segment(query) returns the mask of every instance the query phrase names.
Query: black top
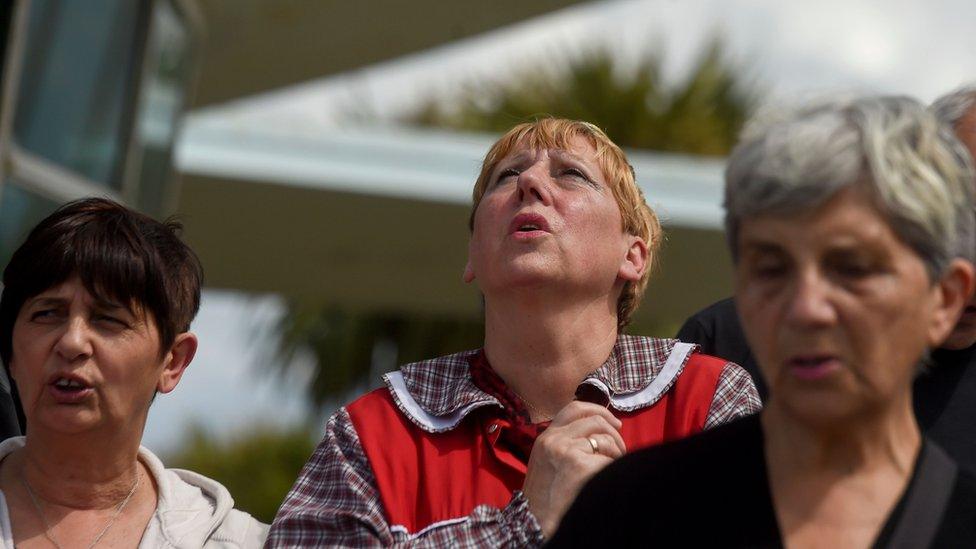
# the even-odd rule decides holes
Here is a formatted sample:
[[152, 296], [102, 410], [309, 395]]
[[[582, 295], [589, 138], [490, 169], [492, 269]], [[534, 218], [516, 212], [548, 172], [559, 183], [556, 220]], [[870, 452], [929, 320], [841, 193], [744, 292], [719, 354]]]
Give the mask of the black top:
[[[628, 454], [609, 466], [586, 485], [550, 541], [550, 547], [685, 547], [774, 548], [783, 547], [773, 506], [765, 464], [763, 432], [757, 415], [741, 419], [689, 438]], [[971, 547], [976, 545], [976, 478], [960, 469], [932, 547]], [[873, 547], [886, 547], [901, 518], [906, 499], [915, 488], [916, 467], [907, 489], [880, 532]]]
[[687, 319], [675, 337], [681, 341], [698, 344], [703, 353], [729, 360], [743, 367], [751, 376], [764, 403], [767, 399], [768, 390], [749, 347], [741, 327], [733, 298], [727, 298], [710, 305]]
[[921, 430], [930, 438], [939, 443], [960, 466], [976, 474], [976, 345], [956, 352], [940, 348], [932, 353], [930, 366], [918, 376], [913, 386], [915, 414]]
[[[976, 475], [976, 345], [960, 352], [940, 349], [932, 353], [930, 366], [916, 379], [913, 390], [915, 413], [921, 430], [944, 449], [963, 468]], [[676, 336], [682, 341], [700, 344], [703, 352], [738, 363], [751, 375], [764, 402], [767, 398], [768, 391], [743, 334], [733, 299], [729, 298], [720, 301], [698, 312], [686, 321]]]

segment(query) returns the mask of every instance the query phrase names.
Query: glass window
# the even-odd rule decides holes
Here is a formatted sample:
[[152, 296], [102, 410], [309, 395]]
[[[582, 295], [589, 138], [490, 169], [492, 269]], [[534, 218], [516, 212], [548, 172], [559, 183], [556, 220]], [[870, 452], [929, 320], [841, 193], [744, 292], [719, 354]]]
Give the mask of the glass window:
[[89, 0], [31, 0], [24, 62], [17, 99], [17, 110], [14, 122], [14, 139], [22, 147], [98, 183], [120, 190], [128, 124], [126, 118], [133, 94], [138, 61], [139, 11], [144, 3], [130, 0], [101, 0], [94, 4]]
[[28, 233], [37, 223], [56, 209], [60, 204], [48, 198], [24, 189], [17, 185], [8, 182], [0, 188], [0, 265], [6, 266], [14, 250], [22, 244]]
[[169, 1], [158, 1], [154, 6], [147, 48], [145, 78], [141, 92], [135, 130], [136, 142], [141, 149], [133, 151], [137, 168], [136, 179], [139, 185], [136, 202], [141, 208], [154, 213], [161, 213], [167, 199], [166, 192], [171, 175], [171, 150], [177, 119], [183, 108], [184, 91], [189, 75], [190, 35], [188, 27]]

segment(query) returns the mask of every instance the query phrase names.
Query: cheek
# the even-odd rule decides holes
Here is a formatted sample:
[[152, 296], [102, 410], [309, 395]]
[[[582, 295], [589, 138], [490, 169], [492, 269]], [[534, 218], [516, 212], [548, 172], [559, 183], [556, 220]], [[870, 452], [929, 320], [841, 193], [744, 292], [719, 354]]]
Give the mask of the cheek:
[[777, 309], [773, 303], [766, 301], [751, 299], [747, 292], [737, 295], [737, 307], [743, 331], [747, 341], [760, 366], [764, 371], [764, 375], [769, 375], [765, 370], [768, 365], [777, 362], [775, 355], [776, 351], [777, 329], [782, 326], [777, 315]]
[[765, 379], [774, 379], [776, 366], [783, 359], [778, 354], [780, 350], [777, 343], [781, 337], [780, 331], [784, 328], [784, 307], [776, 289], [739, 275], [737, 279], [735, 290], [736, 307], [743, 332]]
[[859, 364], [864, 378], [877, 388], [886, 392], [890, 388], [909, 382], [914, 375], [918, 362], [926, 348], [925, 335], [926, 331], [925, 324], [927, 316], [924, 303], [902, 295], [897, 299], [889, 299], [878, 302], [860, 302], [841, 309], [845, 314], [841, 321], [850, 350], [854, 353], [854, 360]]
[[574, 201], [568, 201], [559, 208], [559, 217], [563, 219], [565, 224], [563, 230], [571, 232], [575, 238], [590, 242], [593, 246], [584, 253], [593, 253], [597, 247], [604, 248], [616, 255], [618, 250], [609, 245], [617, 239], [622, 239], [624, 234], [622, 219], [615, 202], [609, 204], [596, 200], [589, 200], [582, 199]]
[[[10, 376], [21, 385], [27, 382], [27, 374], [32, 371], [39, 369], [36, 365], [39, 360], [44, 360], [37, 357], [42, 341], [40, 337], [26, 336], [15, 327], [12, 336], [11, 359], [9, 366]], [[25, 340], [31, 343], [26, 345], [23, 343]]]
[[502, 210], [503, 204], [495, 196], [487, 195], [481, 202], [475, 212], [473, 223], [472, 241], [481, 238], [485, 238], [489, 235], [500, 230], [506, 229], [508, 227], [500, 227], [500, 223], [504, 223]]

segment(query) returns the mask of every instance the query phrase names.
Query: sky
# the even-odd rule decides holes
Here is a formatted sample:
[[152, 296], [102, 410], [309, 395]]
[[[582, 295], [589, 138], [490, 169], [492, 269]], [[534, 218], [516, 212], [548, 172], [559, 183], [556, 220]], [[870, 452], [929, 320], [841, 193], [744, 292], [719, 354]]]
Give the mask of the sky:
[[927, 102], [967, 82], [976, 82], [976, 35], [971, 26], [976, 20], [976, 2], [957, 0], [906, 1], [902, 0], [821, 0], [817, 2], [787, 2], [772, 0], [617, 0], [587, 3], [444, 46], [350, 72], [311, 81], [209, 109], [237, 110], [243, 119], [314, 130], [349, 122], [349, 111], [365, 109], [387, 119], [401, 115], [428, 97], [451, 97], [463, 85], [517, 78], [521, 68], [564, 62], [568, 58], [596, 48], [609, 49], [627, 65], [651, 50], [664, 56], [664, 76], [674, 81], [683, 77], [704, 46], [713, 36], [723, 35], [730, 60], [744, 69], [743, 75], [767, 92], [767, 100], [778, 102], [838, 92], [908, 94]]
[[200, 311], [191, 328], [199, 340], [199, 347], [195, 357], [175, 390], [171, 393], [158, 395], [151, 408], [143, 440], [145, 446], [164, 455], [178, 449], [190, 426], [199, 426], [218, 437], [232, 437], [255, 427], [287, 427], [301, 423], [312, 414], [302, 395], [307, 377], [307, 362], [297, 364], [295, 375], [282, 376], [275, 366], [275, 327], [285, 310], [283, 300], [273, 295], [256, 296], [224, 290], [204, 290]]
[[[311, 132], [350, 123], [346, 114], [351, 105], [367, 106], [380, 117], [393, 118], [409, 110], [431, 94], [448, 96], [466, 82], [497, 81], [517, 77], [518, 69], [537, 63], [556, 63], [590, 48], [605, 47], [629, 63], [650, 49], [664, 53], [666, 78], [681, 79], [705, 43], [718, 32], [724, 35], [731, 60], [748, 69], [745, 74], [767, 90], [769, 100], [779, 102], [837, 92], [909, 94], [927, 102], [965, 82], [976, 82], [976, 3], [971, 0], [911, 1], [905, 0], [789, 2], [779, 0], [617, 0], [577, 6], [470, 39], [381, 64], [206, 109], [238, 118], [241, 124], [271, 124]], [[259, 424], [291, 425], [311, 415], [303, 396], [305, 376], [280, 377], [275, 371], [273, 327], [283, 311], [282, 301], [274, 296], [249, 296], [233, 292], [205, 291], [202, 309], [193, 327], [200, 338], [200, 351], [179, 387], [171, 395], [161, 395], [153, 406], [144, 440], [149, 447], [164, 452], [176, 449], [188, 424], [195, 423], [228, 437]]]

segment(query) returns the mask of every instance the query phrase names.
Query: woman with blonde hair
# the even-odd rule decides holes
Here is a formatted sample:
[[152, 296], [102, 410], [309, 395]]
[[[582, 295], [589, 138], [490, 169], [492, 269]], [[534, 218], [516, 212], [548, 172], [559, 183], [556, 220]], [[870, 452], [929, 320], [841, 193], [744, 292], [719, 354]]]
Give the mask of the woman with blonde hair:
[[758, 410], [758, 397], [748, 375], [734, 364], [698, 353], [691, 344], [622, 334], [643, 293], [661, 237], [661, 228], [647, 204], [622, 151], [591, 123], [544, 118], [512, 129], [491, 146], [475, 186], [466, 281], [477, 283], [485, 299], [485, 347], [404, 366], [385, 377], [386, 385], [342, 408], [328, 422], [325, 437], [305, 467], [272, 524], [270, 547], [326, 545], [537, 546], [554, 531], [559, 517], [588, 476], [630, 450], [686, 436]]

